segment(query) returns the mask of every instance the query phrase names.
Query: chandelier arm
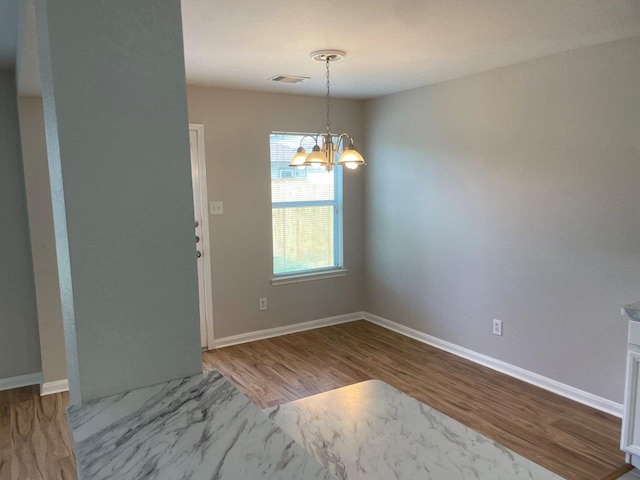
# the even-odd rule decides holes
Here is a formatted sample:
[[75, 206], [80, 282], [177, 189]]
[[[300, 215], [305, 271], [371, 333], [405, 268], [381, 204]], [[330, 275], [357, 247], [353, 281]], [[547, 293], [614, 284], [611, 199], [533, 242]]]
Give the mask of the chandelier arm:
[[[341, 165], [354, 170], [359, 165], [365, 164], [361, 154], [355, 149], [353, 139], [349, 134], [345, 132], [335, 135], [331, 133], [330, 119], [331, 109], [330, 66], [330, 62], [341, 60], [346, 54], [345, 52], [336, 50], [320, 50], [309, 53], [313, 60], [325, 62], [326, 70], [326, 133], [322, 134], [318, 133], [315, 137], [316, 144], [313, 150], [305, 160], [304, 165], [324, 165], [327, 171], [331, 171], [335, 165]], [[334, 159], [337, 154], [341, 154], [339, 160]], [[311, 135], [307, 135], [300, 140], [301, 145], [305, 137]], [[322, 151], [323, 158], [317, 154]], [[319, 140], [323, 146], [320, 148]], [[348, 138], [349, 144], [345, 143]], [[313, 155], [312, 160], [308, 158]], [[335, 145], [333, 139], [336, 138]]]
[[307, 138], [313, 138], [316, 145], [318, 144], [318, 136], [322, 135], [320, 134], [313, 135], [309, 134], [305, 134], [300, 140], [300, 147], [302, 147], [302, 142]]
[[[338, 147], [338, 152], [346, 150], [345, 149], [344, 140], [345, 138], [349, 139], [350, 144], [353, 144], [353, 139], [348, 133], [344, 132], [338, 135], [338, 139], [336, 145], [337, 149]], [[340, 146], [340, 142], [342, 142], [342, 150], [339, 150]]]

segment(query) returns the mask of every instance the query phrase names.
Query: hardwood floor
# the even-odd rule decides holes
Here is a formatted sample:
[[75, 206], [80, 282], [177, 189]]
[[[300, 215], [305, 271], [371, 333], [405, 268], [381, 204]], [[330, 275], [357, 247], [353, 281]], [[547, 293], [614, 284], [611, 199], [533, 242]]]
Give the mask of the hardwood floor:
[[[613, 417], [364, 321], [359, 321], [225, 348], [203, 353], [203, 363], [207, 369], [218, 369], [262, 408], [282, 403], [373, 378], [380, 379], [503, 444], [568, 479], [614, 479], [628, 470], [619, 447], [620, 420]], [[0, 480], [72, 480], [76, 478], [74, 458], [64, 412], [69, 401], [67, 393], [40, 397], [36, 386], [0, 392]]]
[[380, 379], [570, 480], [614, 479], [629, 469], [619, 448], [620, 419], [593, 409], [364, 321], [359, 321], [205, 352], [202, 357], [206, 368], [219, 370], [256, 403], [263, 408], [373, 378]]
[[76, 478], [76, 470], [70, 434], [66, 423], [65, 410], [69, 402], [68, 393], [61, 393], [40, 397], [38, 385], [0, 392], [0, 480], [70, 480]]

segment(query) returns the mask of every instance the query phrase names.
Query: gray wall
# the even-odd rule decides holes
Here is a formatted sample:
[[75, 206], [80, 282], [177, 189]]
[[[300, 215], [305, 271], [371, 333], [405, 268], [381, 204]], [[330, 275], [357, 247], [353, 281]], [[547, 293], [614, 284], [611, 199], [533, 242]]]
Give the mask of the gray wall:
[[41, 97], [19, 97], [18, 102], [24, 171], [27, 199], [37, 306], [43, 379], [45, 383], [67, 379], [62, 314], [58, 276], [49, 176], [47, 160], [42, 101]]
[[174, 0], [109, 0], [61, 0], [53, 3], [42, 0], [37, 4], [39, 44], [48, 156], [71, 397], [73, 403], [201, 372], [195, 244], [180, 3]]
[[23, 171], [20, 148], [20, 136], [17, 105], [15, 74], [13, 70], [0, 70], [0, 379], [40, 372], [41, 368], [38, 332], [36, 304]]
[[[621, 305], [640, 299], [640, 94], [640, 38], [635, 38], [540, 59], [367, 102], [367, 150], [370, 161], [366, 171], [366, 310], [440, 338], [612, 400], [622, 402], [627, 322], [620, 314]], [[491, 327], [493, 317], [504, 321], [504, 337], [492, 336]]]
[[[362, 255], [363, 243], [362, 186], [363, 170], [344, 171], [344, 265], [350, 270], [348, 276], [272, 287], [272, 251], [269, 135], [272, 131], [313, 132], [323, 131], [325, 127], [325, 100], [320, 97], [309, 97], [196, 87], [188, 87], [189, 122], [204, 124], [209, 200], [224, 200], [224, 215], [210, 217], [214, 333], [216, 338], [292, 324], [361, 310], [363, 299]], [[362, 102], [336, 99], [332, 104], [332, 127], [337, 131], [347, 131], [362, 145]], [[268, 297], [268, 311], [258, 311], [259, 297]]]

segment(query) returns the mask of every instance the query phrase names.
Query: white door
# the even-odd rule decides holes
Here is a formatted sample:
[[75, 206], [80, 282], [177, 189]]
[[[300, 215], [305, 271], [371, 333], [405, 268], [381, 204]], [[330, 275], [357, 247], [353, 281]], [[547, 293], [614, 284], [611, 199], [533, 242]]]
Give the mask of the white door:
[[193, 192], [194, 200], [194, 222], [197, 262], [200, 316], [201, 346], [206, 349], [213, 344], [213, 335], [211, 277], [211, 268], [209, 258], [210, 253], [209, 244], [208, 205], [206, 184], [206, 167], [204, 153], [204, 131], [203, 126], [190, 124], [189, 128], [191, 159]]

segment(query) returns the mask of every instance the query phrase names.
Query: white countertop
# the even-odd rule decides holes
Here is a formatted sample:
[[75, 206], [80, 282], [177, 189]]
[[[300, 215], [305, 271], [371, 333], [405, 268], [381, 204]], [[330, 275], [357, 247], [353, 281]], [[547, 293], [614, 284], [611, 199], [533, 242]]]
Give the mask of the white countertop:
[[346, 480], [368, 479], [373, 480], [467, 480], [472, 479], [499, 480], [561, 480], [559, 476], [430, 407], [378, 380], [371, 380], [285, 404], [265, 411], [280, 427], [308, 450], [323, 465], [338, 478]]
[[359, 480], [484, 480], [561, 480], [559, 476], [426, 405], [380, 381], [371, 380], [292, 402], [267, 410], [268, 417], [216, 371], [137, 390], [69, 408], [68, 414], [82, 480], [132, 480], [142, 479], [167, 480], [251, 480], [255, 479], [292, 480]]

